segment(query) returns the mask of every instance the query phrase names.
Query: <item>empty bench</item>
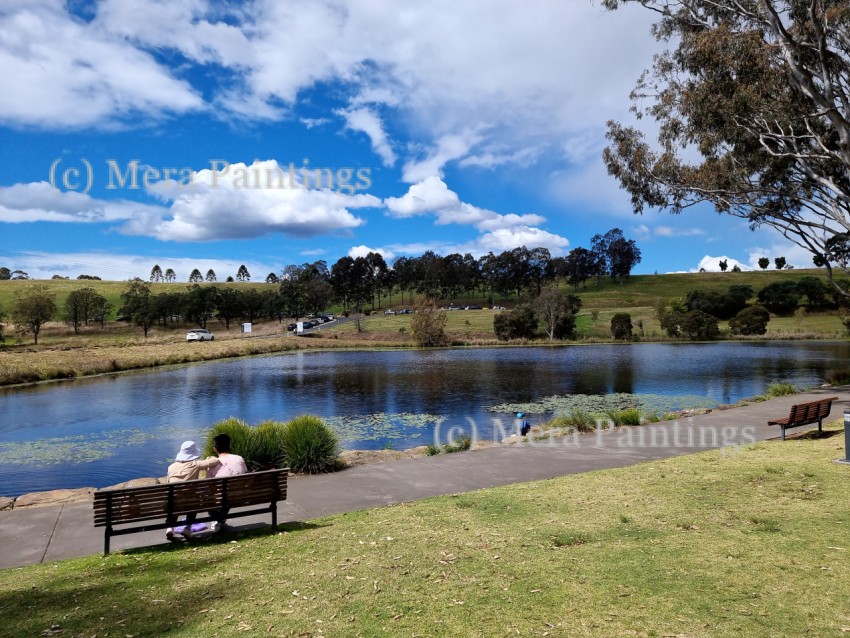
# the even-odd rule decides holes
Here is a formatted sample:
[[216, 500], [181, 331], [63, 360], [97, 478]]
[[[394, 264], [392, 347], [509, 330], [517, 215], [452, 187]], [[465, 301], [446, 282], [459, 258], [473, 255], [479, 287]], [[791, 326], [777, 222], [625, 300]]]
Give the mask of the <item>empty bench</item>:
[[[104, 527], [104, 555], [110, 554], [110, 537], [173, 527], [181, 515], [196, 514], [196, 522], [218, 521], [221, 525], [227, 519], [266, 513], [271, 513], [272, 527], [277, 527], [277, 503], [286, 499], [288, 468], [221, 477], [132, 488], [105, 490], [94, 492], [94, 527]], [[233, 512], [233, 508], [248, 508]]]
[[815, 401], [793, 405], [787, 418], [772, 420], [768, 422], [768, 426], [777, 425], [781, 426], [781, 439], [785, 441], [785, 430], [791, 428], [818, 423], [818, 432], [822, 432], [822, 420], [830, 414], [831, 406], [832, 401], [838, 400], [838, 397], [831, 397]]

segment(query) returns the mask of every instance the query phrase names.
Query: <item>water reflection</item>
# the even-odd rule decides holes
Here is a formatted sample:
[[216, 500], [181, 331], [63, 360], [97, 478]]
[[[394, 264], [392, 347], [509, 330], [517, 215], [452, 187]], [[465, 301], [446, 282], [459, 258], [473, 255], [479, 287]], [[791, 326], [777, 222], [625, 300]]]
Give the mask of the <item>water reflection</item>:
[[[502, 402], [527, 402], [554, 395], [577, 394], [630, 393], [676, 395], [699, 394], [725, 404], [762, 392], [771, 382], [786, 381], [801, 385], [820, 384], [827, 369], [844, 366], [850, 352], [847, 342], [772, 342], [760, 343], [594, 345], [551, 348], [521, 348], [415, 351], [295, 353], [104, 377], [0, 391], [0, 460], [16, 444], [19, 450], [33, 442], [54, 439], [73, 450], [85, 448], [87, 437], [101, 437], [111, 449], [107, 458], [81, 463], [49, 458], [51, 465], [0, 462], [0, 494], [12, 495], [37, 489], [107, 485], [139, 476], [164, 474], [165, 464], [185, 437], [200, 440], [211, 423], [235, 415], [253, 424], [266, 419], [284, 420], [305, 412], [328, 417], [404, 413], [439, 415], [446, 418], [445, 427], [465, 426], [467, 419], [491, 428], [493, 415], [485, 408]], [[395, 448], [432, 442], [431, 432], [413, 428], [391, 443]], [[345, 447], [385, 447], [387, 438], [346, 439]], [[126, 443], [127, 431], [143, 433], [149, 439], [142, 443]]]

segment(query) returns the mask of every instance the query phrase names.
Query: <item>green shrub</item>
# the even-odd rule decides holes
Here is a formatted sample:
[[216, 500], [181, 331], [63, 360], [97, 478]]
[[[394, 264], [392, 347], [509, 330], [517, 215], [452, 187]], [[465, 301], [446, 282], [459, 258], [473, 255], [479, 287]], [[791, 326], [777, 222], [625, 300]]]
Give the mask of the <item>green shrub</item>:
[[441, 454], [443, 450], [440, 446], [431, 444], [426, 447], [426, 455], [433, 456]]
[[338, 469], [340, 462], [338, 458], [339, 450], [339, 443], [336, 435], [318, 416], [310, 415], [302, 415], [290, 421], [285, 425], [283, 441], [283, 445], [288, 465], [294, 471], [302, 472], [310, 474], [323, 473]]
[[595, 417], [591, 413], [579, 408], [573, 408], [567, 415], [568, 422], [580, 432], [586, 432], [595, 431], [597, 425]]
[[529, 339], [533, 338], [535, 332], [538, 326], [538, 321], [532, 308], [528, 306], [519, 306], [511, 311], [504, 311], [494, 316], [494, 332], [499, 340], [505, 341], [522, 338]]
[[641, 425], [641, 420], [640, 411], [636, 408], [627, 408], [625, 409], [607, 411], [608, 418], [616, 425]]
[[457, 438], [453, 444], [443, 444], [443, 451], [446, 453], [451, 453], [465, 451], [471, 449], [472, 439], [470, 435], [464, 435]]
[[231, 442], [231, 452], [241, 456], [245, 459], [247, 464], [252, 452], [252, 444], [253, 432], [251, 427], [244, 421], [235, 417], [230, 417], [215, 424], [209, 432], [202, 453], [202, 457], [206, 458], [215, 454], [214, 447], [214, 437], [220, 434], [228, 434]]
[[766, 395], [769, 397], [778, 397], [790, 395], [797, 393], [797, 389], [793, 384], [785, 382], [780, 383], [775, 383], [768, 386], [766, 390]]
[[767, 310], [760, 306], [754, 305], [745, 308], [735, 315], [729, 322], [730, 331], [734, 335], [762, 335], [766, 333], [770, 316]]
[[220, 434], [228, 434], [231, 441], [231, 453], [242, 456], [249, 471], [259, 471], [276, 467], [284, 467], [286, 463], [283, 446], [284, 430], [284, 424], [273, 421], [266, 421], [255, 427], [251, 427], [244, 421], [233, 416], [214, 425], [208, 434], [203, 450], [203, 456], [207, 457], [215, 454], [214, 447], [214, 437]]
[[616, 313], [611, 320], [610, 328], [613, 338], [617, 340], [630, 340], [632, 336], [633, 327], [630, 314], [626, 313]]

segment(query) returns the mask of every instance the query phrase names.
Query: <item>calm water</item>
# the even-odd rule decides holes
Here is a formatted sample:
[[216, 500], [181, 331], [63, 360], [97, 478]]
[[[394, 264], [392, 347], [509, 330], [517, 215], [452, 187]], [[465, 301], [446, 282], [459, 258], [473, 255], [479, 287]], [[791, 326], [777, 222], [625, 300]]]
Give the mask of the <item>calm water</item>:
[[[466, 426], [471, 418], [485, 436], [497, 416], [509, 423], [511, 415], [495, 415], [485, 409], [503, 402], [527, 402], [554, 395], [624, 393], [706, 396], [716, 403], [733, 402], [762, 392], [768, 384], [782, 380], [805, 386], [820, 383], [826, 370], [847, 366], [850, 344], [843, 342], [776, 342], [758, 343], [600, 345], [547, 348], [364, 352], [302, 353], [246, 359], [0, 391], [0, 495], [12, 496], [29, 491], [87, 486], [102, 487], [140, 476], [161, 476], [183, 439], [202, 441], [210, 424], [232, 415], [253, 423], [268, 419], [285, 420], [305, 412], [338, 419], [345, 448], [383, 448], [388, 442], [397, 449], [433, 442], [434, 419], [445, 418], [441, 427]], [[431, 415], [430, 422], [400, 415]]]

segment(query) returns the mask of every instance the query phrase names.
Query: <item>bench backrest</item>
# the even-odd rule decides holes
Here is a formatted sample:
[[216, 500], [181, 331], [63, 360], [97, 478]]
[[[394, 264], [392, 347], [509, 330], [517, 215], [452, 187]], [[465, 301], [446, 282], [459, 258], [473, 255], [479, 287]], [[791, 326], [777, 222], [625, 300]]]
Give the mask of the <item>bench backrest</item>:
[[795, 424], [807, 424], [821, 420], [830, 414], [831, 406], [832, 401], [837, 400], [839, 397], [834, 397], [817, 401], [794, 405], [791, 408], [788, 426], [792, 426]]
[[286, 499], [288, 469], [277, 469], [228, 477], [212, 478], [150, 486], [99, 491], [94, 494], [94, 526], [161, 519], [166, 515], [208, 511], [262, 504]]

